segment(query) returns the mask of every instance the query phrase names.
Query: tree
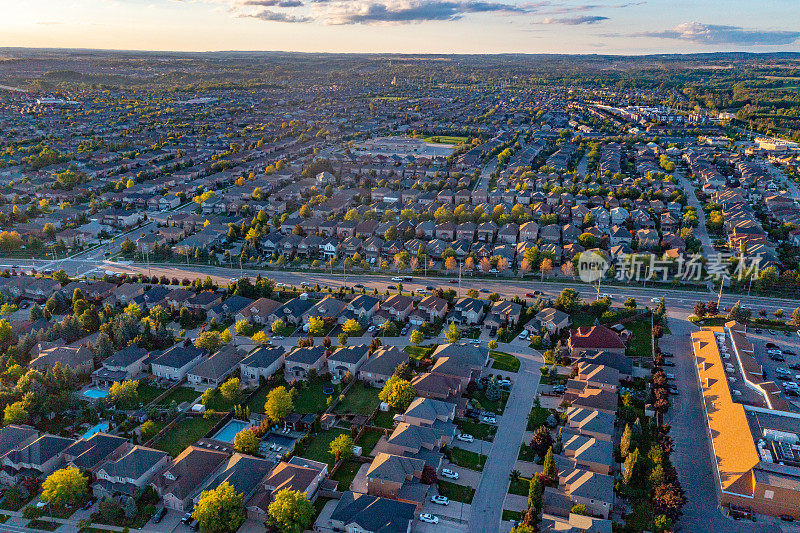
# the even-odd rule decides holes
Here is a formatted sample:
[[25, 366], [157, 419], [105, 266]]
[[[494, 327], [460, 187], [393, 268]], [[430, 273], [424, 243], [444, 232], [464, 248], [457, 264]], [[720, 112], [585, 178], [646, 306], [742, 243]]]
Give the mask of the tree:
[[120, 382], [114, 382], [109, 390], [108, 397], [109, 403], [118, 407], [132, 407], [138, 404], [138, 381], [132, 380]]
[[42, 489], [41, 499], [53, 505], [62, 506], [76, 503], [82, 499], [88, 492], [88, 479], [75, 467], [67, 467], [55, 471], [49, 475], [42, 485]]
[[404, 411], [416, 397], [416, 391], [409, 381], [403, 379], [397, 376], [393, 375], [387, 382], [379, 394], [379, 399], [384, 402], [388, 403], [392, 407], [401, 411]]
[[630, 425], [626, 423], [626, 425], [620, 440], [620, 454], [622, 458], [626, 458], [630, 452], [631, 442], [632, 444], [632, 431]]
[[323, 334], [325, 328], [325, 324], [324, 320], [320, 317], [309, 317], [308, 324], [308, 330], [309, 334], [315, 336], [319, 336]]
[[564, 288], [554, 302], [554, 307], [564, 312], [568, 313], [574, 311], [580, 303], [580, 294], [575, 289], [569, 288]]
[[791, 312], [790, 325], [794, 328], [800, 328], [800, 308], [796, 308]]
[[461, 332], [458, 326], [454, 322], [451, 323], [446, 332], [445, 335], [448, 342], [453, 343], [457, 342], [461, 337]]
[[491, 350], [496, 350], [498, 347], [498, 343], [496, 340], [492, 339], [493, 340], [490, 340], [488, 344], [488, 348]]
[[19, 402], [12, 403], [6, 406], [4, 410], [4, 425], [17, 424], [22, 424], [28, 421], [29, 413], [25, 408], [23, 402], [19, 401]]
[[543, 457], [547, 452], [553, 446], [554, 442], [549, 429], [545, 424], [535, 430], [531, 438], [530, 446], [534, 456]]
[[569, 513], [574, 514], [586, 516], [590, 516], [590, 514], [585, 504], [575, 504], [571, 509]]
[[199, 521], [201, 533], [223, 533], [237, 531], [245, 519], [245, 512], [242, 494], [237, 493], [231, 484], [225, 481], [215, 489], [203, 491], [191, 517]]
[[633, 451], [628, 454], [626, 459], [624, 463], [624, 469], [623, 480], [625, 484], [630, 484], [633, 479], [635, 473], [637, 468], [637, 464], [639, 459], [639, 452], [637, 447]]
[[276, 423], [283, 420], [293, 409], [293, 394], [282, 385], [270, 391], [264, 406], [265, 413], [272, 422]]
[[693, 310], [693, 314], [699, 318], [704, 318], [707, 312], [706, 306], [704, 302], [698, 301], [695, 305]]
[[231, 403], [238, 406], [242, 401], [242, 396], [243, 396], [240, 384], [240, 379], [236, 377], [232, 377], [223, 383], [220, 387], [220, 391], [223, 397]]
[[409, 363], [404, 361], [397, 366], [394, 371], [393, 375], [405, 380], [410, 381], [413, 377], [413, 371]]
[[350, 336], [359, 336], [361, 332], [361, 327], [357, 320], [353, 319], [348, 319], [342, 326], [342, 331], [346, 333]]
[[250, 339], [256, 344], [262, 345], [266, 345], [268, 341], [268, 338], [264, 330], [260, 330], [256, 332]]
[[124, 255], [129, 256], [133, 255], [136, 249], [136, 245], [132, 242], [130, 238], [127, 238], [121, 243], [120, 247], [121, 251]]
[[282, 319], [279, 318], [273, 322], [271, 327], [273, 334], [278, 335], [283, 335], [287, 327], [286, 322]]
[[493, 376], [489, 382], [486, 389], [485, 393], [486, 399], [493, 402], [500, 400], [501, 396], [501, 392], [497, 382], [496, 376]]
[[139, 429], [142, 440], [146, 442], [151, 439], [156, 435], [157, 431], [157, 427], [155, 423], [151, 420], [147, 420], [141, 425]]
[[248, 428], [240, 431], [234, 436], [234, 445], [237, 452], [249, 455], [254, 455], [258, 452], [260, 440], [252, 429]]
[[524, 523], [520, 523], [513, 527], [510, 531], [510, 533], [536, 533], [537, 530], [531, 525]]
[[544, 458], [542, 474], [550, 479], [555, 480], [558, 478], [558, 471], [555, 464], [554, 459], [553, 449], [551, 446], [546, 453]]
[[542, 499], [544, 491], [544, 483], [539, 475], [534, 475], [529, 484], [528, 505], [537, 515], [541, 512], [542, 506]]
[[313, 506], [304, 492], [287, 489], [283, 489], [278, 493], [273, 502], [269, 505], [268, 512], [269, 517], [268, 524], [283, 533], [302, 533], [313, 521], [315, 512]]
[[629, 310], [635, 310], [637, 307], [637, 303], [635, 299], [636, 298], [630, 297], [626, 299], [624, 303], [624, 307]]
[[206, 350], [208, 353], [212, 354], [218, 351], [222, 344], [219, 332], [215, 331], [206, 331], [201, 333], [194, 343], [195, 347]]
[[349, 459], [354, 454], [354, 443], [351, 437], [345, 433], [338, 436], [331, 442], [329, 450], [334, 457], [336, 462]]
[[424, 335], [420, 330], [416, 329], [412, 332], [412, 333], [410, 337], [410, 342], [415, 345], [418, 346], [424, 341]]
[[235, 331], [237, 335], [242, 336], [253, 336], [253, 325], [247, 320], [243, 319], [236, 322], [235, 327]]

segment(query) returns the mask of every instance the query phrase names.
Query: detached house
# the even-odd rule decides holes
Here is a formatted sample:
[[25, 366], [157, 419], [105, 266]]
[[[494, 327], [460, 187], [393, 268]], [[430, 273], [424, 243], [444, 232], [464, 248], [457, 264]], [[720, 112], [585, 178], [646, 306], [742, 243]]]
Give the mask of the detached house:
[[286, 370], [285, 379], [290, 382], [296, 380], [302, 380], [307, 378], [309, 372], [313, 369], [321, 374], [326, 365], [326, 350], [324, 346], [316, 346], [314, 347], [298, 348], [286, 356], [284, 364]]
[[101, 466], [96, 473], [97, 479], [92, 490], [97, 498], [121, 494], [132, 496], [155, 476], [160, 470], [168, 465], [171, 457], [166, 452], [137, 445], [129, 445], [127, 449]]
[[347, 373], [354, 377], [356, 376], [358, 370], [367, 359], [368, 355], [369, 346], [365, 344], [354, 346], [346, 346], [338, 349], [328, 356], [327, 363], [329, 372], [333, 381], [336, 382], [341, 381]]

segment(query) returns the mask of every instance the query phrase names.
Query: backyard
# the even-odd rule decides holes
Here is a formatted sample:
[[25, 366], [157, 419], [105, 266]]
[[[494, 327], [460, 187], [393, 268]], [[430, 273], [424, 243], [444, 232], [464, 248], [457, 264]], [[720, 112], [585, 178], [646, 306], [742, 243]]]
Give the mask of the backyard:
[[459, 448], [449, 448], [448, 451], [450, 462], [454, 465], [479, 471], [482, 471], [486, 462], [487, 456]]
[[630, 330], [632, 334], [627, 351], [629, 356], [642, 357], [652, 357], [652, 338], [651, 323], [649, 318], [632, 321], [625, 324], [625, 327]]
[[[192, 402], [200, 396], [200, 393], [189, 387], [179, 387], [159, 402], [158, 404], [166, 407], [170, 406], [173, 401], [178, 405], [184, 402]], [[157, 389], [159, 394], [165, 391], [162, 389]]]
[[165, 451], [174, 457], [178, 455], [187, 447], [195, 442], [209, 432], [220, 419], [216, 417], [211, 417], [207, 418], [200, 416], [194, 417], [187, 417], [180, 421], [174, 426], [156, 442], [155, 442], [152, 447]]
[[492, 425], [477, 422], [467, 419], [456, 419], [455, 422], [457, 427], [461, 433], [469, 434], [473, 436], [474, 438], [488, 441], [492, 441], [497, 431], [497, 427]]
[[335, 409], [335, 413], [352, 413], [366, 415], [370, 415], [378, 407], [379, 403], [378, 395], [381, 390], [359, 382], [354, 382], [346, 394], [343, 400], [338, 403]]
[[332, 428], [311, 437], [308, 441], [296, 447], [295, 451], [295, 455], [308, 459], [326, 463], [332, 468], [334, 464], [334, 457], [330, 452], [330, 444], [337, 436], [350, 433], [345, 430], [336, 428]]
[[344, 491], [348, 490], [360, 467], [363, 463], [354, 459], [350, 459], [346, 461], [343, 461], [335, 473], [330, 477], [338, 482], [338, 491]]
[[[333, 385], [329, 379], [318, 379], [312, 382], [311, 381], [301, 382], [304, 384], [293, 388], [296, 392], [294, 400], [294, 411], [301, 413], [320, 413], [326, 410], [328, 406], [327, 401], [329, 396], [335, 397], [341, 392], [342, 388], [341, 384]], [[329, 388], [333, 389], [333, 393], [329, 395], [322, 392]]]

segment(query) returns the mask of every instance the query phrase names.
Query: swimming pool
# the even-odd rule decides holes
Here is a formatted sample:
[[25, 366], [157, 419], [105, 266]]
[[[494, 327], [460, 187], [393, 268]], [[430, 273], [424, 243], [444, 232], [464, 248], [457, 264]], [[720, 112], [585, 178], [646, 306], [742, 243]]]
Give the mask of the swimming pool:
[[83, 439], [88, 439], [95, 434], [100, 432], [104, 432], [108, 431], [109, 427], [109, 422], [100, 422], [85, 432], [82, 436]]
[[106, 390], [97, 388], [90, 388], [83, 391], [83, 395], [89, 398], [96, 399], [100, 399], [106, 397], [108, 393]]
[[244, 429], [251, 427], [251, 423], [238, 420], [231, 420], [213, 436], [213, 439], [224, 442], [233, 443], [237, 433]]

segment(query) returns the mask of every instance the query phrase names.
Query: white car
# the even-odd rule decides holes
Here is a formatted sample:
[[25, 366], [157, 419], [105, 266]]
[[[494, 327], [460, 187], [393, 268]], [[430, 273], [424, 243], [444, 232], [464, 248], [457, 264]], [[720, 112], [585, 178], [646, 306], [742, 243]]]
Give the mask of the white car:
[[511, 385], [512, 383], [510, 379], [504, 379], [506, 378], [497, 380], [497, 385], [502, 387], [506, 387]]
[[663, 299], [658, 297], [654, 297], [649, 300], [653, 303], [658, 303]]
[[439, 520], [437, 516], [427, 513], [423, 513], [419, 515], [419, 517], [420, 521], [432, 524], [438, 524]]
[[528, 334], [527, 330], [525, 330], [518, 335], [518, 338], [522, 340], [526, 340], [528, 336]]
[[277, 282], [276, 287], [286, 287], [286, 284], [284, 283], [278, 283]]
[[456, 480], [459, 478], [459, 473], [449, 469], [444, 468], [446, 469], [442, 469], [441, 473], [443, 477]]
[[403, 280], [403, 278], [402, 277], [398, 277], [396, 276], [391, 278], [391, 281], [396, 282], [402, 282]]
[[474, 441], [474, 437], [471, 435], [462, 433], [457, 436], [457, 439], [463, 442], [466, 442], [471, 443]]
[[486, 423], [492, 424], [496, 424], [496, 418], [495, 416], [491, 416], [485, 415], [482, 417], [482, 421]]
[[449, 505], [449, 499], [446, 497], [438, 494], [431, 497], [431, 502], [441, 505]]

